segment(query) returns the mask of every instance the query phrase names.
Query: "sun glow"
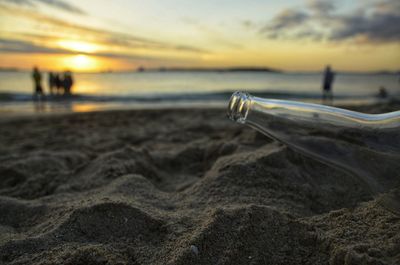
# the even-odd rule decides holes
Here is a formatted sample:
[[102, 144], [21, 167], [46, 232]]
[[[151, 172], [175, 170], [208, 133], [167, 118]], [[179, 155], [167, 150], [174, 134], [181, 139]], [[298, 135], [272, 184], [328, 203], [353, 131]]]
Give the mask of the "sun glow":
[[72, 40], [61, 40], [57, 42], [58, 46], [65, 49], [78, 52], [89, 53], [93, 53], [99, 51], [101, 47], [98, 45], [91, 43], [82, 41]]
[[86, 55], [80, 54], [78, 55], [69, 56], [65, 58], [64, 57], [63, 64], [64, 64], [66, 68], [68, 68], [73, 71], [95, 71], [99, 69], [100, 68], [99, 61], [94, 57]]
[[[107, 58], [99, 56], [83, 54], [72, 55], [68, 54], [57, 55], [53, 54], [36, 54], [32, 54], [28, 56], [25, 54], [0, 54], [0, 67], [12, 67], [29, 70], [30, 71], [34, 65], [38, 66], [41, 71], [56, 71], [61, 72], [67, 70], [75, 72], [95, 72], [108, 71], [110, 70], [115, 71], [136, 69], [138, 65], [132, 65], [132, 63], [111, 58]], [[13, 64], [8, 63], [13, 61]]]

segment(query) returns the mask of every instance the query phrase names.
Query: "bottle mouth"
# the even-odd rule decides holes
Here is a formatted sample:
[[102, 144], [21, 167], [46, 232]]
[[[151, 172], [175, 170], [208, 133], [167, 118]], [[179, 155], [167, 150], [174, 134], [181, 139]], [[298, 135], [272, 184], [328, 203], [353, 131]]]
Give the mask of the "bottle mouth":
[[232, 120], [239, 123], [245, 123], [250, 107], [251, 100], [251, 96], [247, 93], [238, 91], [233, 93], [231, 97], [229, 102], [227, 116]]

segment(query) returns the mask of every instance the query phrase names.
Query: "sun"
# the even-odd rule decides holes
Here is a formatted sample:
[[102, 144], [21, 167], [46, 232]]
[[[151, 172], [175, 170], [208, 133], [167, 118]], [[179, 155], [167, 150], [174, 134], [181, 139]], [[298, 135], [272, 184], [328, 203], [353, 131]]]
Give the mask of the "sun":
[[61, 40], [57, 42], [57, 43], [59, 47], [72, 51], [86, 53], [92, 53], [96, 52], [102, 48], [98, 45], [93, 43], [83, 41], [71, 40]]
[[67, 70], [68, 69], [75, 71], [82, 72], [88, 72], [95, 71], [99, 70], [100, 63], [99, 62], [95, 57], [87, 55], [80, 54], [78, 55], [74, 55], [64, 58], [63, 63], [63, 64]]

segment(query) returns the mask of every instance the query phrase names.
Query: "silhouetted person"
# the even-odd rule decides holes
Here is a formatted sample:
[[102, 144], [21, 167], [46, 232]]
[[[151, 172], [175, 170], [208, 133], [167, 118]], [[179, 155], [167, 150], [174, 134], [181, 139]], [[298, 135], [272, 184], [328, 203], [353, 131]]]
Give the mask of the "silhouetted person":
[[383, 99], [387, 98], [388, 96], [387, 89], [386, 91], [385, 87], [381, 86], [379, 89], [379, 91], [378, 96]]
[[62, 80], [60, 76], [60, 74], [56, 73], [54, 75], [55, 88], [56, 86], [57, 92], [56, 90], [57, 94], [61, 94], [62, 92], [63, 87]]
[[325, 69], [324, 73], [323, 82], [323, 93], [322, 98], [323, 102], [324, 102], [328, 100], [331, 102], [333, 100], [332, 85], [334, 80], [335, 74], [331, 69], [332, 68], [328, 65]]
[[57, 89], [55, 79], [55, 74], [53, 72], [49, 72], [48, 75], [48, 82], [49, 90], [50, 94], [53, 94], [55, 88], [56, 89]]
[[44, 98], [44, 94], [43, 89], [41, 84], [42, 80], [42, 75], [39, 70], [38, 67], [35, 66], [33, 69], [32, 76], [34, 83], [34, 95], [33, 95], [35, 100], [39, 100]]
[[71, 90], [73, 85], [73, 80], [72, 73], [70, 71], [66, 71], [65, 73], [64, 71], [63, 83], [64, 91], [65, 95], [69, 95], [71, 94]]

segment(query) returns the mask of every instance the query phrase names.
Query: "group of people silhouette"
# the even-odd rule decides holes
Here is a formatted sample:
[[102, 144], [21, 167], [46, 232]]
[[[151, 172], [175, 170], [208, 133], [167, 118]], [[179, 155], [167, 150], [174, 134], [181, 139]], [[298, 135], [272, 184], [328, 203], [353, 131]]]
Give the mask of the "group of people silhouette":
[[[72, 89], [74, 82], [73, 76], [71, 71], [66, 71], [62, 74], [51, 72], [48, 73], [48, 86], [50, 95], [72, 95]], [[42, 74], [39, 69], [36, 65], [33, 69], [32, 76], [34, 84], [34, 100], [40, 100], [45, 98], [44, 90], [42, 84]]]

